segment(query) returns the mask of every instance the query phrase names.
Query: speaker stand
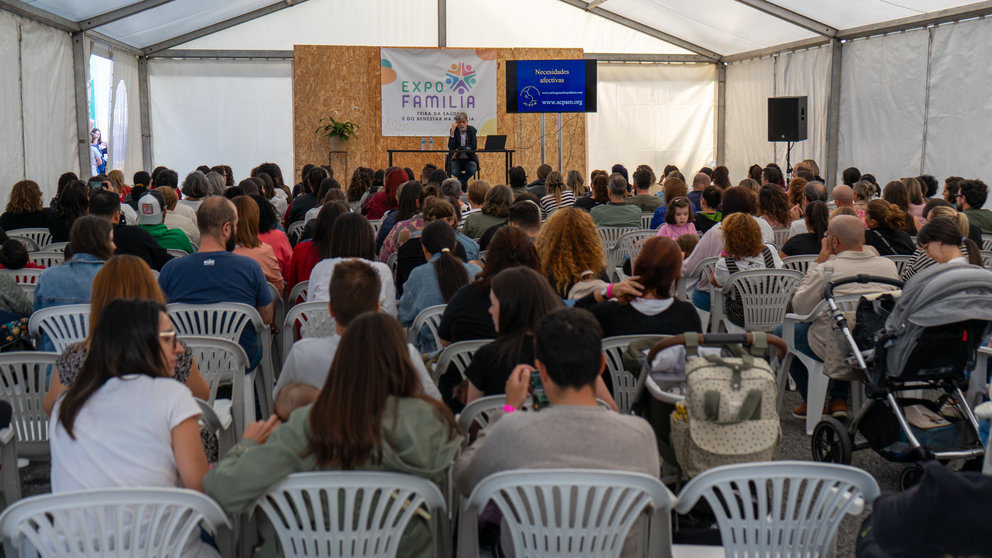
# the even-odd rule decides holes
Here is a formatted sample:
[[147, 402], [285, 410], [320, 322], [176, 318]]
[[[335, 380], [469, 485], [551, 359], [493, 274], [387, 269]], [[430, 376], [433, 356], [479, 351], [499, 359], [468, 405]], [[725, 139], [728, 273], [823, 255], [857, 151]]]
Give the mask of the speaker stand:
[[793, 142], [789, 141], [787, 144], [786, 162], [787, 164], [786, 174], [792, 179], [793, 168], [792, 170], [790, 159]]

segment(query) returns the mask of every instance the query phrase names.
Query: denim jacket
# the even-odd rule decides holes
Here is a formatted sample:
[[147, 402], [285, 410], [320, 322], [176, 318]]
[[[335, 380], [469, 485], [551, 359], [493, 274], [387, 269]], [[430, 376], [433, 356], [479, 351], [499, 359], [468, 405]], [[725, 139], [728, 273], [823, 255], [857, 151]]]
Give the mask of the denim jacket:
[[[434, 263], [440, 258], [441, 252], [433, 255], [428, 262], [413, 269], [404, 286], [403, 296], [400, 300], [397, 317], [402, 324], [409, 327], [414, 321], [419, 313], [430, 306], [445, 304], [439, 285]], [[431, 340], [431, 336], [422, 331], [417, 344], [422, 353], [429, 353], [437, 349]], [[470, 283], [481, 270], [476, 264], [464, 263]]]
[[54, 306], [89, 303], [91, 298], [91, 288], [94, 278], [105, 262], [94, 256], [84, 253], [77, 253], [68, 261], [61, 265], [45, 269], [38, 278], [38, 284], [34, 293], [34, 311]]

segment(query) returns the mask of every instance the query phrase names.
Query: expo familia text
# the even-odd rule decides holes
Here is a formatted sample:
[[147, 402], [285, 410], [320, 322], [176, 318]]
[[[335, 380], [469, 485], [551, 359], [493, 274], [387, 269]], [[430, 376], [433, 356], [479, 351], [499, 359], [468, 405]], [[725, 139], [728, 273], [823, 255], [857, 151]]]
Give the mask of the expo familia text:
[[445, 94], [445, 87], [443, 82], [439, 81], [434, 82], [428, 81], [401, 81], [401, 105], [404, 109], [408, 107], [417, 108], [440, 109], [467, 109], [476, 107], [476, 101], [474, 95]]

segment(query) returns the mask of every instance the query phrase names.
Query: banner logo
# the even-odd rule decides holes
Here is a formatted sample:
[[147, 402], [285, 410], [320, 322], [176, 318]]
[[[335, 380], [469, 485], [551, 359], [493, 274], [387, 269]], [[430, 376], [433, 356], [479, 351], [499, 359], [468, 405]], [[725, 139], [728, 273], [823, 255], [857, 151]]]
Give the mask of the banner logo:
[[446, 83], [455, 93], [462, 94], [466, 94], [476, 84], [476, 73], [471, 65], [462, 63], [452, 64], [447, 74]]

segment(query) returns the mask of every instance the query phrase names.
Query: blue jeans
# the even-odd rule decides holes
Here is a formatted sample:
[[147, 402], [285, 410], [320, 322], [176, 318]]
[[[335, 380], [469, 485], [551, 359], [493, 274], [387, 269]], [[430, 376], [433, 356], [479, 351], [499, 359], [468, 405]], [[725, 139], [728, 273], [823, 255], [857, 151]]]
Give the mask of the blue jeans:
[[[807, 401], [808, 389], [808, 372], [806, 368], [798, 358], [792, 358], [789, 373], [796, 383], [797, 389], [802, 397], [803, 401]], [[811, 323], [796, 323], [795, 328], [795, 341], [796, 349], [805, 355], [818, 361], [822, 360], [812, 351], [808, 341], [808, 334]], [[828, 383], [827, 395], [830, 400], [839, 399], [846, 400], [850, 389], [849, 381], [836, 381], [831, 379]], [[781, 336], [784, 328], [780, 325], [775, 328], [774, 335]]]
[[698, 308], [707, 312], [711, 311], [711, 301], [710, 292], [705, 291], [701, 291], [694, 289], [692, 295], [692, 304]]
[[450, 167], [451, 175], [456, 178], [461, 182], [463, 191], [465, 190], [468, 180], [478, 172], [478, 164], [474, 161], [470, 159], [461, 159], [453, 158], [450, 162]]

